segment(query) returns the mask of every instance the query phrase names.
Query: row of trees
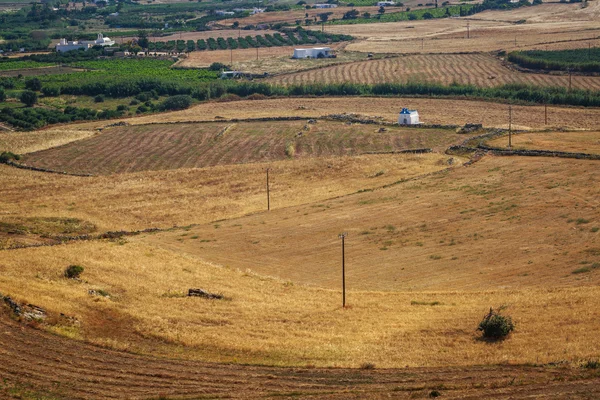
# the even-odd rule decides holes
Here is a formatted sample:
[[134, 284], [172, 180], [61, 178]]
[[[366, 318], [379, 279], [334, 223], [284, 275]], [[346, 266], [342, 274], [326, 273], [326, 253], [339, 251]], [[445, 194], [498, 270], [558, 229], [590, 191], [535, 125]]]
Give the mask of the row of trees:
[[[540, 103], [600, 107], [600, 91], [578, 90], [569, 90], [562, 88], [537, 87], [518, 84], [513, 84], [492, 88], [483, 88], [471, 85], [452, 84], [447, 86], [433, 83], [385, 83], [372, 85], [347, 83], [335, 84], [317, 84], [282, 86], [253, 82], [215, 81], [198, 85], [187, 85], [148, 80], [143, 82], [137, 82], [127, 91], [130, 96], [135, 94], [142, 100], [151, 97], [157, 99], [159, 95], [170, 96], [158, 105], [148, 101], [138, 107], [137, 112], [146, 112], [183, 109], [192, 105], [192, 98], [201, 101], [235, 95], [241, 97], [260, 95], [267, 97], [276, 96], [411, 96], [476, 98]], [[104, 119], [122, 116], [128, 107], [120, 105], [116, 110], [107, 110], [100, 112], [93, 110], [68, 107], [63, 111], [40, 108], [5, 108], [0, 111], [0, 120], [22, 129], [34, 129], [48, 124], [90, 119]], [[76, 94], [102, 95], [112, 96], [114, 87], [110, 86], [96, 86], [79, 89]], [[32, 93], [37, 96], [36, 92], [26, 90], [22, 93]], [[138, 100], [134, 99], [131, 104], [139, 104]], [[117, 97], [123, 96], [124, 92], [119, 92]]]
[[542, 51], [538, 50], [528, 51], [518, 51], [509, 53], [508, 60], [521, 66], [529, 69], [546, 70], [569, 71], [583, 72], [587, 73], [594, 72], [600, 72], [600, 48], [590, 48], [586, 49], [582, 49], [555, 51]]

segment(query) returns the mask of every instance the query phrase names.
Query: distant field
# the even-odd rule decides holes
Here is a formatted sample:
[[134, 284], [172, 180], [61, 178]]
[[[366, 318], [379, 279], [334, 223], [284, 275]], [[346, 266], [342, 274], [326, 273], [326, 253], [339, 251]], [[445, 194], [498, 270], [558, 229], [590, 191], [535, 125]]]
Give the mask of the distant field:
[[472, 166], [456, 168], [452, 171], [382, 189], [231, 220], [220, 223], [218, 229], [211, 224], [194, 227], [187, 234], [207, 240], [202, 245], [177, 231], [149, 236], [143, 242], [171, 250], [194, 255], [215, 263], [295, 282], [329, 288], [339, 288], [340, 244], [337, 233], [348, 232], [346, 243], [347, 287], [363, 290], [415, 291], [517, 289], [537, 287], [591, 286], [600, 284], [600, 230], [600, 161], [530, 157], [485, 157]]
[[[207, 102], [182, 111], [124, 119], [132, 124], [145, 124], [153, 122], [198, 121], [212, 121], [219, 118], [259, 118], [277, 116], [299, 116], [311, 118], [337, 113], [355, 113], [371, 116], [380, 116], [390, 122], [395, 122], [401, 109], [405, 107], [419, 110], [421, 121], [431, 124], [450, 124], [481, 123], [486, 126], [499, 127], [508, 127], [508, 105], [494, 102], [450, 99], [432, 99], [405, 97], [373, 98], [354, 97], [334, 98], [287, 98], [264, 100], [245, 100], [228, 103], [216, 102]], [[592, 129], [597, 128], [600, 112], [600, 108], [583, 108], [550, 106], [548, 110], [548, 126]], [[513, 124], [520, 129], [537, 128], [545, 128], [544, 106], [529, 106], [513, 105]], [[106, 120], [74, 125], [79, 129], [92, 129], [107, 125]]]
[[[416, 55], [358, 62], [338, 65], [278, 76], [270, 79], [272, 83], [287, 84], [304, 84], [317, 82], [328, 83], [354, 82], [359, 83], [406, 82], [418, 81], [423, 82], [439, 82], [447, 85], [454, 82], [462, 84], [471, 84], [482, 87], [491, 87], [511, 83], [521, 83], [539, 86], [556, 86], [569, 87], [569, 77], [544, 74], [535, 74], [523, 73], [509, 69], [497, 59], [489, 55], [483, 54], [442, 54], [440, 55]], [[572, 81], [572, 87], [600, 90], [600, 77], [584, 76], [573, 76]]]
[[[513, 135], [512, 140], [513, 148], [517, 149], [540, 150], [550, 150], [596, 154], [600, 154], [600, 132], [596, 131], [577, 131], [575, 132], [545, 132], [525, 133]], [[498, 138], [488, 142], [489, 145], [503, 148], [507, 146], [507, 138]]]
[[377, 126], [323, 121], [313, 124], [307, 124], [306, 120], [298, 121], [159, 125], [140, 125], [112, 128], [92, 137], [57, 147], [26, 155], [22, 162], [33, 166], [74, 173], [106, 174], [184, 168], [200, 168], [209, 166], [280, 160], [296, 158], [359, 155], [366, 152], [376, 152], [435, 147], [442, 149], [454, 143], [464, 140], [464, 136], [456, 134], [453, 130], [415, 129], [391, 127], [380, 133]]
[[[346, 48], [352, 51], [383, 53], [446, 53], [526, 50], [533, 49], [547, 49], [551, 50], [587, 47], [589, 40], [596, 40], [600, 33], [597, 22], [600, 6], [599, 2], [591, 2], [589, 7], [582, 9], [580, 4], [550, 4], [507, 11], [488, 11], [466, 18], [459, 18], [356, 25], [340, 25], [327, 27], [329, 32], [350, 34], [359, 39]], [[467, 39], [467, 22], [469, 26], [470, 39]], [[514, 24], [521, 20], [526, 20], [525, 24]]]

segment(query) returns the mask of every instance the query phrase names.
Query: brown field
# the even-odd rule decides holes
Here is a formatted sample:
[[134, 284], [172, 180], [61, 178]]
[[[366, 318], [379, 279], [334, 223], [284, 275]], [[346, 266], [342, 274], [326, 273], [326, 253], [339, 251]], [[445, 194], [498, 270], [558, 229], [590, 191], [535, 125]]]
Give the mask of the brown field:
[[111, 128], [88, 139], [75, 141], [65, 145], [28, 154], [21, 160], [23, 164], [76, 174], [108, 174], [184, 168], [200, 168], [212, 166], [256, 162], [267, 162], [296, 158], [343, 156], [352, 156], [370, 152], [385, 152], [421, 148], [433, 148], [443, 151], [447, 146], [464, 141], [465, 135], [458, 135], [452, 130], [429, 129], [425, 130], [395, 127], [386, 128], [386, 132], [378, 132], [379, 126], [356, 124], [348, 125], [341, 122], [320, 120], [312, 125], [304, 121], [294, 121], [191, 124], [141, 125]]
[[[221, 62], [246, 72], [257, 73], [267, 72], [271, 73], [301, 69], [307, 66], [312, 67], [323, 65], [327, 65], [341, 62], [336, 59], [312, 60], [305, 60], [309, 63], [302, 63], [301, 60], [291, 60], [294, 50], [294, 46], [280, 46], [282, 47], [240, 49], [230, 50], [198, 51], [189, 53], [186, 57], [177, 63], [177, 67], [192, 68], [205, 68], [214, 62]], [[351, 54], [346, 56], [341, 57], [341, 61], [348, 60], [354, 60], [361, 56], [355, 54]], [[328, 46], [335, 50], [342, 48], [346, 44], [342, 43], [338, 43]]]
[[[594, 154], [600, 154], [600, 132], [596, 131], [583, 131], [579, 132], [547, 132], [525, 133], [512, 136], [512, 146], [516, 149], [554, 150], [559, 151], [574, 152]], [[507, 147], [507, 138], [498, 138], [486, 143], [495, 147]]]
[[[545, 363], [562, 359], [575, 365], [600, 353], [596, 332], [600, 315], [598, 286], [600, 271], [592, 265], [600, 260], [600, 233], [590, 230], [598, 224], [599, 187], [589, 184], [598, 180], [598, 161], [487, 157], [471, 166], [382, 189], [299, 206], [279, 208], [249, 216], [116, 242], [89, 242], [43, 248], [2, 251], [0, 287], [17, 299], [78, 319], [78, 325], [53, 317], [45, 328], [73, 338], [127, 351], [222, 362], [355, 367], [370, 361], [379, 367], [435, 366], [512, 363]], [[503, 304], [517, 322], [517, 331], [506, 341], [492, 345], [479, 340], [475, 328], [486, 309]], [[348, 231], [346, 259], [349, 309], [340, 308], [340, 244], [336, 233]], [[210, 301], [183, 296], [189, 287], [199, 287], [226, 295], [226, 301]], [[85, 266], [81, 282], [66, 279], [60, 274], [71, 263]], [[89, 290], [105, 290], [109, 298], [88, 295]], [[303, 282], [326, 288], [304, 287]], [[587, 272], [572, 273], [587, 266]]]
[[[510, 69], [495, 57], [485, 54], [442, 54], [440, 55], [414, 55], [349, 63], [278, 76], [270, 79], [270, 82], [281, 84], [304, 84], [317, 82], [332, 83], [352, 82], [369, 84], [387, 82], [437, 82], [447, 85], [452, 83], [471, 84], [482, 87], [490, 87], [513, 83], [520, 83], [541, 86], [569, 87], [569, 76], [543, 74], [523, 73]], [[600, 77], [588, 76], [573, 76], [571, 87], [596, 90], [600, 89]]]
[[[445, 168], [448, 157], [436, 154], [418, 155], [387, 155], [305, 159], [194, 169], [147, 172], [95, 177], [76, 177], [26, 171], [0, 165], [0, 185], [3, 189], [0, 201], [0, 222], [17, 218], [75, 218], [95, 224], [100, 232], [111, 230], [132, 230], [153, 227], [165, 228], [212, 221], [260, 211], [266, 209], [265, 168], [271, 168], [272, 207], [283, 207], [315, 202], [365, 189], [378, 187], [403, 179]], [[0, 244], [8, 246], [26, 239], [19, 236], [2, 237]]]
[[1, 311], [0, 324], [3, 334], [0, 339], [3, 350], [0, 354], [0, 376], [3, 380], [0, 395], [9, 398], [154, 398], [158, 395], [170, 398], [200, 398], [204, 397], [254, 399], [273, 397], [316, 398], [323, 399], [427, 398], [435, 389], [446, 399], [474, 399], [503, 397], [522, 398], [534, 396], [539, 399], [588, 399], [600, 396], [597, 371], [563, 365], [533, 366], [508, 365], [389, 369], [289, 368], [208, 363], [197, 361], [167, 359], [111, 350], [75, 341], [21, 325], [12, 321]]
[[339, 246], [337, 233], [347, 231], [348, 286], [362, 290], [422, 291], [437, 290], [490, 290], [500, 288], [544, 287], [594, 285], [600, 284], [600, 271], [573, 275], [574, 270], [600, 262], [600, 234], [592, 228], [600, 228], [600, 187], [594, 184], [600, 177], [600, 162], [544, 158], [525, 158], [487, 157], [468, 168], [460, 167], [450, 172], [372, 192], [362, 193], [324, 202], [275, 210], [267, 215], [259, 214], [223, 222], [217, 230], [212, 224], [192, 228], [188, 233], [211, 241], [200, 246], [193, 240], [183, 238], [176, 232], [148, 236], [144, 241], [153, 245], [192, 254], [206, 260], [241, 270], [250, 269], [257, 274], [278, 276], [284, 280], [330, 288], [339, 287]]
[[[430, 124], [450, 124], [463, 125], [467, 123], [481, 123], [489, 127], [508, 127], [508, 108], [506, 104], [482, 101], [447, 99], [432, 99], [404, 97], [371, 98], [357, 97], [326, 98], [287, 98], [263, 100], [243, 100], [230, 103], [214, 102], [206, 102], [182, 111], [138, 117], [123, 120], [133, 124], [176, 122], [213, 121], [218, 117], [229, 118], [261, 118], [275, 116], [298, 116], [313, 118], [331, 114], [354, 113], [370, 116], [379, 116], [390, 122], [396, 122], [400, 110], [405, 107], [419, 110], [421, 121]], [[596, 129], [600, 118], [600, 108], [566, 107], [548, 106], [548, 126], [582, 129]], [[545, 129], [544, 106], [513, 106], [513, 126], [519, 129]], [[73, 129], [83, 130], [106, 126], [106, 120], [72, 125]]]
[[[600, 34], [596, 16], [600, 9], [600, 2], [590, 2], [590, 6], [582, 10], [580, 4], [551, 4], [510, 11], [487, 11], [470, 17], [424, 21], [405, 21], [401, 22], [352, 25], [336, 25], [327, 27], [329, 32], [350, 34], [361, 39], [347, 46], [347, 50], [352, 51], [383, 53], [438, 53], [483, 52], [500, 50], [545, 49], [551, 50], [587, 47], [589, 43], [597, 47]], [[514, 20], [528, 19], [526, 24], [514, 24]], [[467, 40], [467, 21], [470, 26], [470, 38]]]

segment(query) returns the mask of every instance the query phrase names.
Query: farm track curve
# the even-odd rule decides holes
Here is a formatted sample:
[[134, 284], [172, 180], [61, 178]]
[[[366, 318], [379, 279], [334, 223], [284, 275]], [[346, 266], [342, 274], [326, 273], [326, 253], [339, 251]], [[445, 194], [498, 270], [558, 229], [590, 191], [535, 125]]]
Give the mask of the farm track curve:
[[348, 369], [290, 368], [206, 363], [200, 361], [168, 359], [111, 350], [47, 333], [18, 323], [10, 319], [4, 310], [0, 312], [0, 380], [0, 397], [21, 392], [30, 393], [43, 393], [59, 398], [155, 398], [159, 396], [186, 398], [210, 397], [247, 398], [262, 398], [276, 396], [285, 396], [321, 398], [376, 398], [389, 397], [404, 398], [418, 391], [424, 397], [435, 389], [443, 393], [444, 398], [507, 398], [511, 397], [562, 398], [597, 398], [600, 394], [600, 380], [597, 373], [570, 367], [499, 366], [387, 369]]

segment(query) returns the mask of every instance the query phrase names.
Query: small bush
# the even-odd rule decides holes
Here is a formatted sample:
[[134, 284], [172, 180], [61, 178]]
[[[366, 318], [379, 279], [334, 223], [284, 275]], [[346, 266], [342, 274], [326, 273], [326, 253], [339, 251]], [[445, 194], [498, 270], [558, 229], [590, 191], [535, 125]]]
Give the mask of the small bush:
[[375, 364], [373, 363], [362, 363], [360, 366], [361, 370], [362, 369], [368, 370], [375, 369]]
[[600, 369], [600, 361], [596, 360], [588, 360], [582, 364], [582, 368], [589, 369]]
[[0, 152], [0, 163], [7, 163], [12, 160], [20, 160], [21, 156], [17, 154], [15, 154], [11, 152]]
[[478, 330], [483, 332], [483, 337], [490, 339], [502, 339], [509, 335], [514, 329], [514, 324], [511, 317], [502, 315], [499, 312], [503, 309], [495, 310], [491, 307], [489, 312], [483, 319], [478, 326]]
[[81, 266], [77, 265], [71, 265], [65, 270], [64, 275], [65, 277], [71, 279], [75, 279], [79, 278], [79, 277], [84, 270], [85, 269]]
[[192, 103], [192, 98], [187, 95], [176, 95], [166, 98], [159, 106], [159, 110], [181, 110], [186, 109], [190, 107]]
[[104, 102], [105, 100], [104, 96], [100, 94], [100, 95], [95, 96], [94, 98], [94, 102], [99, 103]]

